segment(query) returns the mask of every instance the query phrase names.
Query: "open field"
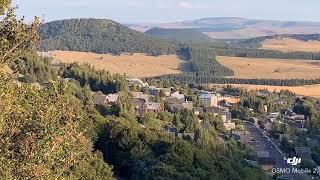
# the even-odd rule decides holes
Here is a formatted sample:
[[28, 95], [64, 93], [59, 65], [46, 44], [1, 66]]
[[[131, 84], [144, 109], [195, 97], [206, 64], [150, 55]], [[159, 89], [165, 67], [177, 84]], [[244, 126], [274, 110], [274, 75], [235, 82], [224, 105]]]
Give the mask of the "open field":
[[71, 63], [76, 62], [81, 63], [87, 63], [92, 65], [98, 69], [103, 69], [108, 71], [112, 73], [118, 73], [122, 74], [126, 73], [127, 77], [151, 77], [168, 74], [177, 74], [182, 72], [178, 69], [183, 62], [182, 60], [178, 59], [176, 55], [165, 55], [154, 57], [156, 56], [147, 56], [143, 54], [139, 54], [114, 56], [109, 54], [99, 54], [83, 52], [57, 51], [52, 51], [51, 54], [54, 58], [59, 60], [64, 63]]
[[[319, 98], [320, 98], [320, 84], [315, 85], [297, 86], [274, 86], [260, 85], [256, 85], [238, 84], [229, 84], [235, 87], [238, 87], [250, 90], [255, 90], [266, 89], [271, 92], [275, 91], [278, 92], [282, 90], [288, 90], [297, 94], [297, 95], [314, 97]], [[212, 86], [225, 86], [228, 84], [212, 84]]]
[[261, 49], [275, 50], [279, 50], [285, 52], [293, 52], [297, 51], [312, 52], [320, 52], [320, 41], [303, 41], [290, 38], [279, 38], [277, 39], [268, 39], [263, 42], [262, 45]]
[[255, 58], [251, 58], [229, 57], [224, 57], [220, 56], [216, 58], [218, 61], [235, 72], [235, 78], [244, 78], [251, 79], [255, 78], [260, 79], [311, 79], [320, 78], [320, 61], [304, 60], [281, 60], [277, 59]]

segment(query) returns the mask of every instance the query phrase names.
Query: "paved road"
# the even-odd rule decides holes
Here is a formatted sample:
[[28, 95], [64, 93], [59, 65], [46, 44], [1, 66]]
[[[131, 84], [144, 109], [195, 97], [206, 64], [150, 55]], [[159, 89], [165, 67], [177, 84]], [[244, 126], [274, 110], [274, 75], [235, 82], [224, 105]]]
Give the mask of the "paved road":
[[271, 140], [269, 141], [268, 142], [268, 138], [266, 138], [261, 130], [253, 124], [248, 122], [244, 122], [244, 126], [246, 130], [250, 132], [250, 137], [255, 141], [253, 142], [249, 142], [249, 146], [254, 149], [252, 150], [259, 151], [268, 151], [270, 156], [274, 158], [276, 161], [276, 167], [283, 168], [285, 168], [290, 167], [284, 159], [284, 155], [283, 154]]
[[[275, 142], [273, 142], [267, 135], [267, 139], [265, 136], [262, 130], [251, 122], [244, 122], [244, 126], [247, 131], [250, 132], [250, 138], [254, 140], [253, 142], [249, 142], [249, 145], [253, 150], [258, 151], [268, 151], [270, 156], [274, 158], [276, 162], [276, 164], [274, 168], [292, 168], [292, 166], [288, 164], [284, 158], [286, 158], [285, 156], [278, 147]], [[291, 174], [286, 174], [283, 176], [292, 178], [294, 175], [290, 173]]]

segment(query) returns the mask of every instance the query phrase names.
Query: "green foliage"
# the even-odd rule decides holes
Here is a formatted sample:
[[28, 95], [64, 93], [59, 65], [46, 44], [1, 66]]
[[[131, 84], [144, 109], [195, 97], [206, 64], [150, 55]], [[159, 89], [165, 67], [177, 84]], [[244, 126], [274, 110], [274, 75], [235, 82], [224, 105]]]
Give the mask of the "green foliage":
[[81, 86], [89, 85], [90, 89], [94, 91], [100, 91], [105, 94], [115, 93], [121, 91], [128, 91], [128, 86], [127, 82], [124, 78], [124, 77], [118, 74], [113, 75], [107, 71], [103, 70], [95, 70], [89, 65], [85, 65], [71, 64], [71, 65], [66, 67], [63, 72], [63, 77], [68, 78], [72, 78], [80, 82]]
[[[177, 139], [167, 136], [159, 131], [146, 128], [141, 128], [138, 124], [129, 122], [122, 119], [118, 119], [107, 124], [104, 132], [96, 144], [96, 147], [102, 151], [106, 160], [114, 165], [114, 169], [121, 177], [129, 179], [209, 179], [228, 179], [232, 180], [243, 179], [251, 179], [245, 174], [252, 168], [246, 168], [234, 159], [235, 152], [231, 153], [228, 149], [224, 149], [222, 145], [215, 149], [207, 148], [203, 146], [198, 146], [178, 138]], [[259, 179], [268, 179], [260, 171], [255, 169], [251, 175]], [[234, 147], [236, 150], [238, 147]]]
[[23, 82], [29, 83], [33, 83], [37, 82], [42, 83], [48, 82], [51, 80], [56, 80], [57, 78], [57, 72], [51, 68], [51, 59], [49, 58], [43, 58], [35, 54], [34, 54], [29, 53], [16, 60], [12, 63], [11, 67], [14, 71], [18, 71], [20, 73], [24, 75], [25, 76], [19, 79], [19, 80]]
[[0, 17], [1, 21], [0, 30], [1, 37], [0, 38], [0, 64], [9, 63], [14, 60], [20, 56], [22, 52], [27, 51], [33, 48], [35, 43], [38, 39], [38, 36], [36, 32], [39, 22], [37, 19], [29, 25], [24, 23], [23, 19], [19, 20], [16, 17], [15, 13], [15, 9], [10, 6], [12, 0], [1, 0], [0, 5]]
[[85, 122], [86, 117], [81, 108], [81, 104], [68, 93], [67, 89], [62, 85], [58, 85], [49, 90], [37, 90], [27, 85], [20, 87], [10, 81], [4, 80], [1, 76], [0, 81], [0, 137], [3, 141], [0, 141], [0, 176], [6, 179], [11, 179], [32, 178], [30, 179], [71, 178], [84, 179], [90, 175], [95, 175], [95, 179], [112, 179], [112, 173], [111, 168], [95, 155], [92, 154], [92, 144], [85, 134], [84, 129], [81, 123], [90, 124]]
[[189, 42], [198, 43], [209, 43], [215, 41], [205, 34], [199, 31], [192, 29], [167, 29], [157, 28], [153, 28], [149, 30], [144, 33], [152, 37], [160, 39], [174, 40], [177, 41]]
[[102, 54], [107, 53], [119, 54], [123, 52], [132, 53], [144, 53], [152, 55], [168, 54], [175, 53], [175, 48], [173, 44], [165, 41], [155, 40], [146, 36], [142, 33], [132, 30], [120, 24], [110, 20], [96, 19], [71, 19], [69, 20], [55, 21], [44, 24], [40, 27], [39, 32], [42, 36], [42, 39], [39, 45], [39, 49], [42, 51], [59, 50], [81, 51], [88, 52], [93, 52]]

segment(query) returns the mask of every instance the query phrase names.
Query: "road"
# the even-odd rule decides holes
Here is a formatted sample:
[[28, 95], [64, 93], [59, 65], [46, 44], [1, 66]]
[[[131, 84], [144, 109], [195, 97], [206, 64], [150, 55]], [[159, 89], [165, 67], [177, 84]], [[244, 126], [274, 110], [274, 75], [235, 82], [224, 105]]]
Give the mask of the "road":
[[[292, 168], [292, 166], [288, 164], [286, 160], [283, 158], [287, 158], [285, 156], [278, 147], [275, 142], [273, 142], [267, 135], [267, 139], [265, 136], [262, 130], [251, 122], [243, 122], [244, 126], [247, 131], [250, 132], [250, 137], [253, 141], [248, 143], [249, 146], [255, 151], [268, 151], [270, 156], [274, 158], [276, 162], [275, 168]], [[284, 176], [291, 177], [292, 177], [292, 174], [287, 174]]]

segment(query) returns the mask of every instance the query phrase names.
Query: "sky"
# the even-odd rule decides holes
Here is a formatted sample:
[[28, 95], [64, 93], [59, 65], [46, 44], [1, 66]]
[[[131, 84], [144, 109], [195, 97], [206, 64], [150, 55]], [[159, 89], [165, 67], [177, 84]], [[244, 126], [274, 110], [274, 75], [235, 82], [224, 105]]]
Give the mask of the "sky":
[[25, 16], [26, 20], [31, 20], [33, 16], [38, 16], [44, 19], [45, 22], [49, 21], [72, 18], [102, 18], [111, 19], [123, 23], [158, 23], [173, 22], [185, 20], [190, 20], [209, 17], [238, 17], [255, 19], [276, 20], [307, 21], [320, 21], [320, 0], [13, 0], [19, 8], [17, 12], [19, 16]]

